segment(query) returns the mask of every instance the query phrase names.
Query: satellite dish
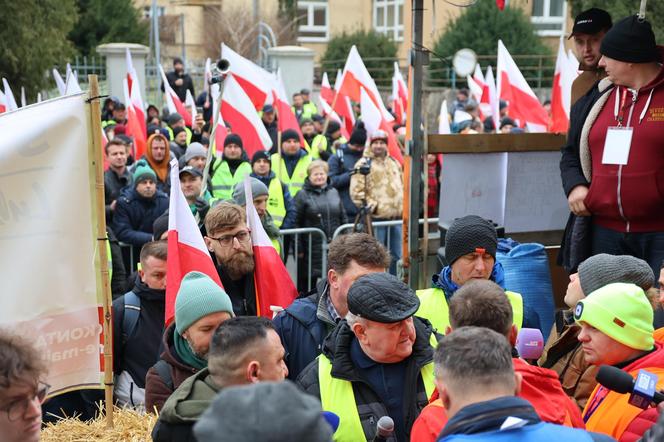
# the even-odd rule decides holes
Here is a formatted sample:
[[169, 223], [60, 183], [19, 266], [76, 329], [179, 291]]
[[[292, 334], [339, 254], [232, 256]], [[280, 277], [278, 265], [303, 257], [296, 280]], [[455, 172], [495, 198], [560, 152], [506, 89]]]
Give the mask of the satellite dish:
[[473, 74], [477, 63], [477, 55], [473, 50], [466, 48], [461, 49], [455, 53], [452, 63], [455, 70], [457, 76], [464, 78], [468, 75]]

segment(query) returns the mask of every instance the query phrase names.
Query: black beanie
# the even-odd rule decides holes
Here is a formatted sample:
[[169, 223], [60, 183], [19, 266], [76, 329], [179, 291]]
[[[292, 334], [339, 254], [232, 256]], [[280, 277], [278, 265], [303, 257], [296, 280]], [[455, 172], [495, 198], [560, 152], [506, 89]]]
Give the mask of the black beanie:
[[367, 138], [367, 133], [363, 123], [362, 122], [358, 122], [351, 133], [350, 138], [348, 143], [354, 145], [358, 145], [365, 146]]
[[330, 120], [328, 124], [327, 130], [326, 133], [328, 134], [332, 134], [337, 131], [339, 131], [341, 127], [339, 123], [338, 122], [334, 120]]
[[156, 241], [160, 240], [162, 235], [168, 230], [168, 226], [169, 214], [167, 209], [164, 213], [154, 220], [153, 225], [153, 240]]
[[239, 146], [239, 147], [243, 149], [243, 143], [241, 137], [237, 134], [233, 133], [229, 133], [226, 137], [224, 141], [224, 147], [228, 146], [230, 144], [235, 144]]
[[495, 258], [497, 249], [497, 235], [496, 230], [493, 224], [481, 217], [474, 215], [469, 215], [461, 218], [455, 219], [446, 234], [445, 239], [445, 257], [448, 265], [452, 265], [457, 259], [467, 254], [475, 252], [477, 248], [483, 248], [488, 253]]
[[300, 137], [297, 131], [293, 129], [288, 129], [284, 131], [283, 130], [281, 137], [281, 142], [283, 143], [289, 140], [295, 140], [299, 141]]
[[251, 165], [253, 166], [255, 162], [256, 162], [261, 159], [265, 159], [269, 162], [270, 160], [268, 151], [263, 150], [259, 148], [254, 154], [251, 160]]
[[625, 18], [616, 23], [606, 34], [602, 40], [600, 50], [601, 54], [618, 61], [630, 63], [641, 63], [658, 62], [661, 58], [655, 42], [655, 37], [650, 24], [647, 20], [640, 20], [636, 15]]

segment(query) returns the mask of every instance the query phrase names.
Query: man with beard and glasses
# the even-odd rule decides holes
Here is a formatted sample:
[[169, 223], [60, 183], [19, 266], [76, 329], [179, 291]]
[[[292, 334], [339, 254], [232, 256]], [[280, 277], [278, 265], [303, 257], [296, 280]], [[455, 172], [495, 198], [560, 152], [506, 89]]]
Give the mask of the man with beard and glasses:
[[232, 302], [234, 314], [238, 316], [256, 316], [256, 298], [253, 274], [254, 268], [254, 262], [250, 231], [246, 223], [246, 216], [245, 211], [240, 205], [223, 201], [208, 211], [205, 223], [207, 234], [204, 238], [206, 245], [211, 253], [223, 285]]
[[162, 342], [163, 350], [159, 361], [148, 370], [146, 378], [146, 410], [160, 412], [164, 404], [174, 391], [189, 377], [207, 367], [208, 353], [211, 339], [219, 325], [234, 316], [230, 299], [226, 293], [208, 276], [200, 272], [192, 271], [183, 278], [175, 303], [175, 321], [165, 331]]
[[157, 362], [164, 329], [166, 276], [167, 268], [166, 262], [168, 248], [166, 240], [146, 243], [141, 249], [140, 260], [141, 265], [132, 290], [113, 301], [113, 365], [115, 377], [114, 396], [119, 405], [140, 409], [144, 408], [145, 394], [145, 380], [148, 369]]

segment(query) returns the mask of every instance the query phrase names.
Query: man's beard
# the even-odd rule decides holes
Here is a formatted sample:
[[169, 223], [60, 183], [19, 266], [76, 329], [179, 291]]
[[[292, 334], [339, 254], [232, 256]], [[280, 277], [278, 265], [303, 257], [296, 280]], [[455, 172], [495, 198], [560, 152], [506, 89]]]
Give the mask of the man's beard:
[[238, 251], [225, 261], [221, 263], [222, 266], [232, 280], [237, 280], [249, 273], [253, 272], [255, 264], [254, 265], [253, 253], [249, 253], [244, 251]]
[[194, 346], [192, 342], [190, 341], [189, 337], [185, 337], [185, 340], [191, 351], [195, 356], [203, 360], [207, 360], [208, 358], [208, 352], [201, 354], [196, 351]]

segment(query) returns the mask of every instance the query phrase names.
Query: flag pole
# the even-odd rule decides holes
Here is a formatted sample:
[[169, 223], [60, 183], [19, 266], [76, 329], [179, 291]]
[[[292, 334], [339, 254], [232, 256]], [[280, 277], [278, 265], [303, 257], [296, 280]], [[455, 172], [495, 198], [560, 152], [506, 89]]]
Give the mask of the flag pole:
[[219, 96], [218, 97], [213, 105], [213, 126], [210, 135], [210, 145], [207, 151], [206, 162], [203, 172], [203, 183], [200, 196], [203, 197], [207, 189], [207, 183], [209, 175], [209, 169], [212, 159], [212, 143], [215, 143], [215, 153], [217, 149], [215, 138], [220, 115], [221, 113], [221, 105], [223, 94], [225, 87], [225, 76], [223, 80], [220, 84]]
[[106, 256], [108, 244], [108, 239], [106, 229], [105, 211], [103, 158], [100, 134], [102, 133], [100, 103], [100, 93], [97, 75], [88, 75], [89, 87], [90, 87], [88, 101], [90, 105], [90, 122], [91, 136], [90, 147], [92, 151], [91, 157], [95, 168], [95, 200], [97, 247], [97, 253], [99, 260], [99, 269], [101, 277], [101, 284], [103, 304], [104, 376], [106, 428], [113, 429], [113, 367], [112, 344], [112, 296], [110, 288], [110, 275]]
[[[322, 130], [322, 134], [325, 135], [325, 132], [326, 134], [330, 119], [330, 114], [326, 114], [325, 121]], [[331, 110], [334, 111], [339, 93], [335, 89], [335, 94], [331, 106]]]

